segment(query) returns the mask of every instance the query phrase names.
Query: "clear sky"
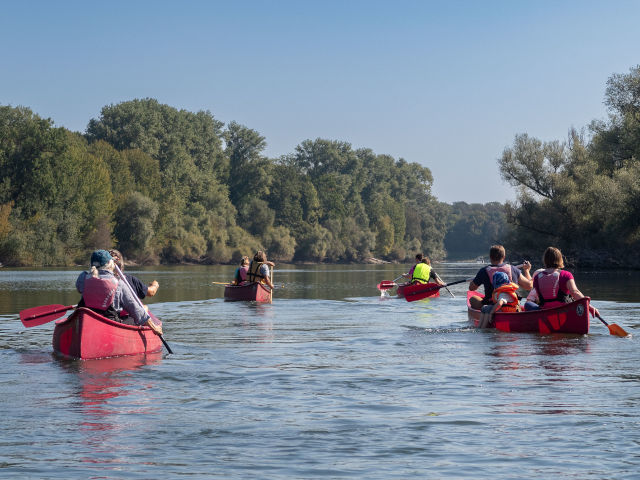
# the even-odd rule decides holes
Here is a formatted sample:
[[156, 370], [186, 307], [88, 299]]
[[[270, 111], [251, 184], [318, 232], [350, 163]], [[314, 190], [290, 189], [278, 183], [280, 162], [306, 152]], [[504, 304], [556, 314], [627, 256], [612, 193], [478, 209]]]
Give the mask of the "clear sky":
[[607, 118], [603, 101], [607, 78], [640, 63], [640, 0], [424, 1], [327, 0], [266, 1], [0, 1], [0, 105], [27, 106], [43, 117], [51, 117], [56, 125], [83, 132], [91, 118], [97, 118], [103, 106], [146, 96], [180, 109], [209, 111], [225, 124], [233, 120], [258, 131], [268, 140], [267, 155], [274, 158], [291, 152], [305, 139], [323, 138], [342, 141], [430, 167], [434, 177], [434, 193], [441, 201], [500, 202], [515, 197], [514, 190], [500, 179], [496, 160], [519, 132], [545, 140], [564, 140], [570, 127], [583, 128], [593, 120]]

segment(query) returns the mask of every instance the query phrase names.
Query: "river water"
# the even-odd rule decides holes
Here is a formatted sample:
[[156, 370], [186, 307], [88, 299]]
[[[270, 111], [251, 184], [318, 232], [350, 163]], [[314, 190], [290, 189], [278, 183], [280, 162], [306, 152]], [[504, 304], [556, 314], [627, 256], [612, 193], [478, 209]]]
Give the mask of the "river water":
[[[413, 302], [380, 296], [376, 283], [397, 277], [406, 265], [355, 266], [278, 266], [273, 277], [277, 287], [272, 305], [223, 302], [223, 287], [210, 283], [230, 279], [234, 266], [157, 267], [132, 270], [143, 281], [159, 280], [161, 290], [149, 301], [152, 311], [164, 321], [165, 338], [175, 353], [90, 361], [65, 361], [51, 354], [52, 323], [25, 329], [17, 317], [20, 310], [38, 305], [76, 303], [79, 298], [73, 287], [78, 270], [0, 270], [0, 389], [1, 423], [0, 478], [67, 479], [284, 478], [593, 479], [640, 479], [640, 273], [575, 273], [578, 287], [592, 299], [606, 321], [618, 323], [635, 336], [628, 338], [614, 337], [598, 320], [592, 320], [590, 333], [586, 336], [513, 334], [471, 328], [467, 320], [464, 283], [453, 286], [438, 299]], [[479, 264], [439, 264], [435, 268], [447, 283], [474, 276]], [[604, 278], [607, 288], [596, 288]]]

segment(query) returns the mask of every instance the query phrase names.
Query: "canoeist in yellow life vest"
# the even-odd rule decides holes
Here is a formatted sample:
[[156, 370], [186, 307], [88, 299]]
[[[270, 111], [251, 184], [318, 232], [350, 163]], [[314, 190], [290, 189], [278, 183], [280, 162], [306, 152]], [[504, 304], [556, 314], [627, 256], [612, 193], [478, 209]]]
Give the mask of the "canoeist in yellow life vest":
[[414, 266], [411, 281], [412, 284], [419, 283], [425, 284], [430, 282], [432, 280], [439, 285], [445, 285], [434, 270], [432, 270], [430, 260], [427, 256], [423, 256], [421, 261]]
[[274, 289], [269, 272], [269, 267], [273, 267], [275, 264], [267, 260], [266, 253], [262, 251], [258, 251], [254, 256], [253, 261], [251, 261], [247, 275], [247, 280], [250, 282], [256, 282], [265, 284]]

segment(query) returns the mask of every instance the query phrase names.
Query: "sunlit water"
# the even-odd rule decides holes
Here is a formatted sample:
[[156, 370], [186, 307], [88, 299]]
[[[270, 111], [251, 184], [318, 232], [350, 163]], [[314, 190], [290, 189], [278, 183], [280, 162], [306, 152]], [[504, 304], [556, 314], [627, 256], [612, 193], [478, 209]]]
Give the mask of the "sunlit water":
[[[636, 336], [625, 339], [609, 335], [605, 326], [593, 319], [589, 336], [511, 334], [469, 328], [465, 302], [466, 283], [450, 287], [455, 299], [444, 291], [439, 299], [413, 302], [381, 296], [375, 284], [396, 278], [407, 266], [379, 266], [289, 266], [276, 268], [274, 279], [278, 287], [272, 305], [223, 302], [223, 288], [210, 283], [230, 278], [235, 267], [164, 267], [133, 271], [144, 281], [160, 280], [159, 294], [148, 303], [164, 322], [165, 338], [175, 353], [90, 361], [64, 361], [52, 355], [51, 338], [53, 322], [25, 330], [16, 313], [27, 307], [50, 304], [72, 305], [79, 299], [73, 288], [77, 270], [0, 270], [0, 404], [2, 408], [0, 478], [98, 478], [102, 479], [221, 478], [512, 478], [640, 479], [640, 318], [638, 307], [638, 274], [575, 274], [579, 288], [593, 299], [605, 320], [617, 323]], [[437, 265], [439, 274], [448, 282], [472, 277], [479, 265]], [[596, 289], [604, 276], [608, 288]]]

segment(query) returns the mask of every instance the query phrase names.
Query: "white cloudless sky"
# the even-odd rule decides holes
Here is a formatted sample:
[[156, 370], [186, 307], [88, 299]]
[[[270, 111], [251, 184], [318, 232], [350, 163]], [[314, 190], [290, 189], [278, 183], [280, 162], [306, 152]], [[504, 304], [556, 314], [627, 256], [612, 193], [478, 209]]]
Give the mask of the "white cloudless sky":
[[496, 160], [519, 132], [545, 140], [565, 140], [570, 127], [584, 128], [594, 119], [607, 119], [603, 102], [607, 79], [640, 63], [640, 0], [437, 1], [301, 1], [115, 1], [103, 2], [69, 1], [0, 2], [0, 105], [22, 105], [68, 129], [84, 132], [90, 119], [99, 117], [102, 106], [147, 96], [174, 107], [192, 111], [207, 110], [224, 123], [235, 121], [258, 131], [269, 143], [264, 154], [273, 157], [291, 153], [303, 140], [321, 138], [342, 141], [429, 167], [434, 176], [433, 193], [440, 201], [501, 202], [515, 197], [514, 190], [500, 179]]

